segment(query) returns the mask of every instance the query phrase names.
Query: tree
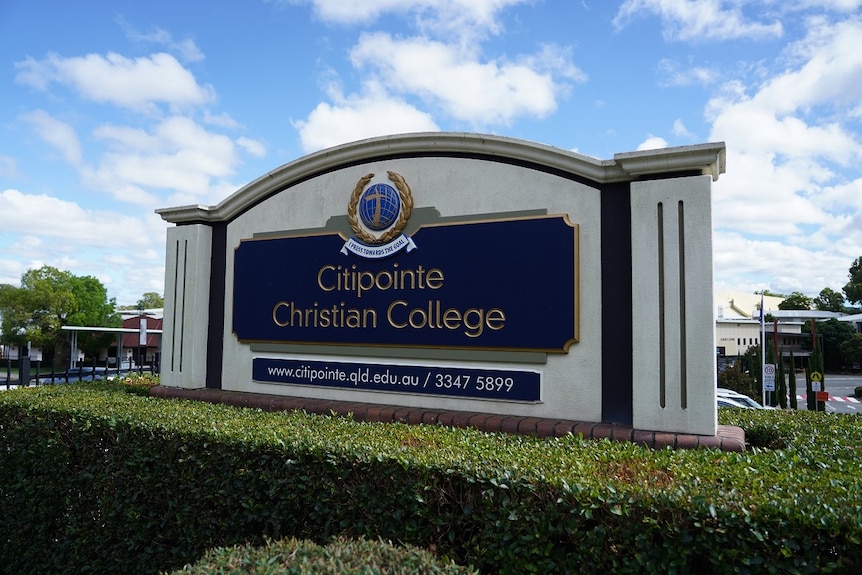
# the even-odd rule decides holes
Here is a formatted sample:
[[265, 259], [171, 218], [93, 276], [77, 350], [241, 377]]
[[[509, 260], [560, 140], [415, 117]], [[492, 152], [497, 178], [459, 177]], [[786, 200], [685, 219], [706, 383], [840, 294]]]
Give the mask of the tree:
[[784, 360], [781, 353], [780, 347], [777, 354], [778, 356], [776, 375], [776, 390], [778, 403], [782, 409], [787, 409], [787, 388], [784, 365]]
[[[98, 279], [91, 276], [72, 276], [69, 286], [75, 298], [76, 310], [68, 316], [66, 325], [77, 326], [112, 327], [119, 327], [122, 322], [120, 316], [115, 310], [115, 300], [108, 298], [107, 291]], [[90, 333], [79, 333], [78, 340], [79, 346], [86, 355], [96, 355], [100, 349], [111, 345], [115, 338], [112, 334]]]
[[2, 314], [2, 335], [4, 340], [21, 345], [29, 342], [41, 346], [51, 343], [58, 333], [66, 318], [73, 310], [74, 297], [67, 288], [71, 276], [70, 272], [62, 272], [49, 266], [44, 266], [37, 270], [29, 270], [22, 275], [20, 288], [10, 287], [3, 290], [3, 295], [0, 301], [0, 314]]
[[164, 307], [164, 300], [162, 296], [155, 292], [147, 292], [142, 295], [142, 298], [136, 302], [137, 309], [152, 309]]
[[756, 396], [756, 383], [746, 370], [743, 360], [738, 360], [722, 371], [718, 376], [718, 387], [730, 389], [751, 397]]
[[164, 307], [164, 298], [159, 294], [155, 292], [145, 292], [142, 296], [134, 305], [124, 305], [116, 307], [118, 310], [131, 311], [146, 309], [155, 309]]
[[843, 287], [843, 290], [847, 300], [852, 303], [862, 304], [862, 256], [860, 256], [850, 265], [848, 276], [850, 281]]
[[[67, 271], [62, 271], [50, 266], [44, 266], [38, 269], [29, 270], [22, 275], [20, 288], [4, 285], [0, 291], [0, 336], [6, 342], [20, 345], [28, 343], [42, 348], [50, 357], [63, 339], [61, 326], [68, 325], [111, 327], [120, 326], [120, 317], [114, 311], [114, 300], [107, 297], [107, 291], [98, 279], [90, 276], [75, 276]], [[80, 344], [96, 343], [84, 337]]]
[[811, 310], [812, 298], [806, 296], [800, 292], [792, 292], [788, 297], [777, 306], [781, 310]]
[[825, 403], [817, 401], [812, 379], [811, 374], [815, 372], [819, 373], [821, 377], [820, 386], [820, 391], [825, 391], [825, 381], [822, 356], [819, 341], [815, 338], [814, 346], [809, 361], [809, 365], [806, 374], [806, 391], [807, 409], [810, 411], [825, 410]]
[[796, 410], [798, 407], [797, 401], [796, 374], [795, 360], [792, 349], [790, 352], [789, 363], [790, 363], [788, 377], [788, 394], [790, 397], [790, 405], [791, 409]]
[[845, 302], [845, 298], [843, 294], [835, 291], [828, 287], [826, 287], [821, 290], [819, 295], [812, 301], [817, 309], [823, 311], [840, 312], [843, 310]]
[[855, 333], [841, 344], [841, 353], [847, 365], [862, 364], [862, 334], [859, 333]]
[[[816, 332], [821, 340], [823, 361], [821, 367], [826, 370], [832, 372], [840, 370], [846, 364], [846, 359], [842, 351], [842, 345], [856, 333], [852, 325], [847, 322], [841, 322], [833, 318], [826, 321], [817, 322], [816, 328]], [[811, 324], [808, 320], [802, 328], [803, 333], [811, 333]]]

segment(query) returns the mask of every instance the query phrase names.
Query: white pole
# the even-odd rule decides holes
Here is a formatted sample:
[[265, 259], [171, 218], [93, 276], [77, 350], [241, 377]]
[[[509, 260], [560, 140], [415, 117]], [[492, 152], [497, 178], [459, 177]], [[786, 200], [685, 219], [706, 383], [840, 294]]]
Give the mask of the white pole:
[[761, 293], [760, 316], [760, 329], [761, 335], [760, 339], [761, 353], [761, 373], [762, 395], [762, 405], [766, 406], [765, 368], [765, 354], [766, 350], [765, 341], [765, 325], [764, 302], [764, 298], [763, 293]]

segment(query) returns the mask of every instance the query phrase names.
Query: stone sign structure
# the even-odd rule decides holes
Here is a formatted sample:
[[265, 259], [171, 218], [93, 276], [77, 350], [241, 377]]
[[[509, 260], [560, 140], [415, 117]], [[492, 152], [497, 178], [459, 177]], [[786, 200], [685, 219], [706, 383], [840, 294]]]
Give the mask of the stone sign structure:
[[662, 432], [716, 435], [714, 328], [712, 306], [711, 183], [724, 171], [725, 149], [722, 143], [617, 154], [603, 161], [548, 146], [496, 136], [454, 133], [428, 133], [379, 137], [313, 153], [263, 175], [216, 206], [187, 206], [157, 210], [168, 223], [165, 304], [161, 383], [164, 388], [201, 389], [618, 424]]

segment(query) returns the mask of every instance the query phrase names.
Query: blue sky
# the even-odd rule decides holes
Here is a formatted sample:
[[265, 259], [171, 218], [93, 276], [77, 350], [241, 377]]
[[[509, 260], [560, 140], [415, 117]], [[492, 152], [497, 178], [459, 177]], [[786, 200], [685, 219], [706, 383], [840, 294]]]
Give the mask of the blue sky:
[[116, 1], [1, 0], [0, 19], [0, 283], [19, 284], [21, 273], [44, 264], [99, 278], [119, 304], [133, 304], [145, 291], [163, 292], [165, 227], [154, 209], [189, 204], [213, 204], [269, 170], [313, 151], [370, 136], [415, 131], [476, 131], [532, 140], [608, 160], [617, 152], [718, 141], [727, 142], [727, 171], [713, 187], [715, 290], [818, 293], [824, 287], [841, 290], [852, 262], [862, 249], [862, 0], [372, 0]]

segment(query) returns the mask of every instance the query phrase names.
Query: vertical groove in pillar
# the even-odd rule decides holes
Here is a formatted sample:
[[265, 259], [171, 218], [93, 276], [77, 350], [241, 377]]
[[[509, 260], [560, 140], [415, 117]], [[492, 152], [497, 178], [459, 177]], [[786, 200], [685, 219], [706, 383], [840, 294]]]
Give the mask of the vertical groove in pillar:
[[685, 297], [686, 291], [685, 280], [686, 276], [685, 263], [684, 206], [683, 201], [678, 201], [678, 238], [679, 260], [679, 303], [680, 359], [680, 393], [681, 409], [687, 409], [687, 369], [686, 360], [687, 356], [686, 341], [687, 337], [686, 330], [686, 305]]
[[666, 360], [665, 362], [666, 348], [665, 317], [665, 281], [664, 258], [664, 224], [663, 203], [659, 202], [657, 206], [658, 258], [658, 303], [659, 307], [658, 311], [659, 319], [659, 383], [660, 405], [663, 409], [666, 405]]
[[[184, 347], [183, 342], [185, 341], [184, 336], [185, 321], [181, 321], [180, 338], [179, 363], [179, 371], [182, 372], [183, 366], [183, 351]], [[185, 316], [186, 296], [187, 291], [186, 286], [188, 269], [188, 265], [184, 265], [183, 272], [182, 310]], [[184, 255], [183, 260], [186, 264], [188, 260], [188, 242], [187, 238], [184, 242]]]
[[174, 285], [172, 318], [174, 329], [172, 329], [171, 340], [171, 371], [175, 371], [176, 345], [176, 330], [179, 305], [177, 297], [178, 293], [179, 266], [186, 263], [179, 260], [179, 240], [176, 243], [176, 253], [174, 273]]

